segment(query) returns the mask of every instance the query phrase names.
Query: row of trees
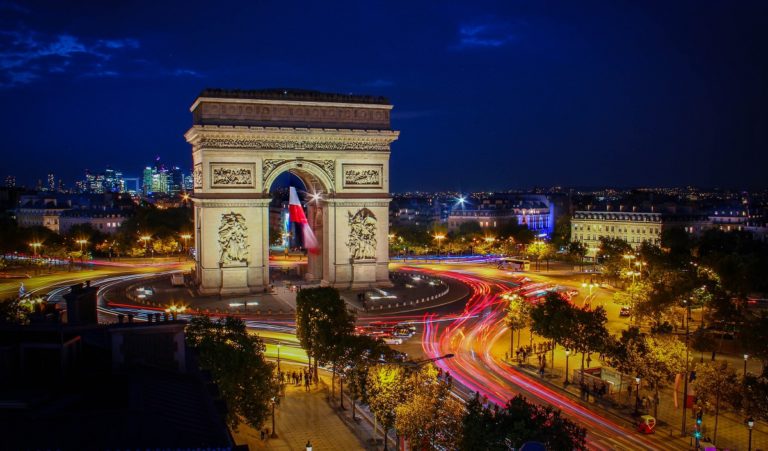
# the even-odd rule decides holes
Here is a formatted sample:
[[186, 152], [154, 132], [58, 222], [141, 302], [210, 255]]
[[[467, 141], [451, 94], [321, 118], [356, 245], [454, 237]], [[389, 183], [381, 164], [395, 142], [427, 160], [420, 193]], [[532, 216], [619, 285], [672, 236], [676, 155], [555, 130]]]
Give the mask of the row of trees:
[[[80, 224], [72, 226], [66, 233], [59, 234], [45, 227], [19, 227], [15, 220], [8, 216], [0, 216], [0, 251], [4, 253], [11, 252], [22, 252], [60, 258], [72, 257], [77, 258], [92, 253], [107, 257], [158, 255], [167, 255], [179, 252], [190, 244], [190, 239], [184, 239], [193, 229], [192, 211], [189, 207], [173, 208], [158, 208], [149, 204], [136, 206], [132, 216], [124, 221], [113, 235], [94, 228], [89, 224]], [[40, 244], [32, 248], [31, 243]]]
[[[303, 289], [297, 294], [296, 309], [297, 338], [307, 353], [316, 374], [319, 365], [328, 366], [332, 371], [331, 395], [335, 400], [335, 382], [338, 377], [340, 384], [340, 406], [344, 408], [344, 385], [352, 402], [353, 416], [358, 402], [367, 405], [385, 432], [393, 429], [415, 449], [509, 449], [484, 446], [491, 443], [503, 443], [507, 440], [517, 443], [535, 439], [547, 440], [548, 432], [558, 430], [552, 436], [570, 445], [565, 448], [583, 449], [584, 432], [560, 417], [558, 412], [533, 405], [521, 400], [512, 400], [506, 410], [491, 409], [472, 403], [468, 409], [451, 395], [452, 378], [428, 362], [406, 362], [403, 355], [390, 349], [381, 340], [354, 334], [354, 315], [348, 311], [337, 290], [327, 287]], [[507, 430], [504, 425], [513, 423], [522, 425], [516, 430]]]

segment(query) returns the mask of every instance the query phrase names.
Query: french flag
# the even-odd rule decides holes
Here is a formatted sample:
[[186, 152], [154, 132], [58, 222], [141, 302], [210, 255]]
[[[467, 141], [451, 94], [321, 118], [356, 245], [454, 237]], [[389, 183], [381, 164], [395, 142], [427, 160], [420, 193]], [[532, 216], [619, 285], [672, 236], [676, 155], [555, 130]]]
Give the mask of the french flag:
[[301, 224], [304, 247], [311, 253], [315, 254], [319, 253], [319, 245], [317, 239], [309, 225], [297, 193], [295, 187], [289, 187], [289, 221], [296, 223]]

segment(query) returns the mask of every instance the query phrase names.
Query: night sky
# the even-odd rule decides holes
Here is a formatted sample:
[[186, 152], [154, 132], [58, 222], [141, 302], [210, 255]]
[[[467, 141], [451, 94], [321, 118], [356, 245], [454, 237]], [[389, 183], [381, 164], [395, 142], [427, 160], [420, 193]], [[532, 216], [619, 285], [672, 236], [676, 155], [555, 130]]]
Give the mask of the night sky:
[[254, 89], [284, 87], [387, 96], [394, 105], [393, 126], [402, 132], [391, 153], [391, 190], [469, 190], [522, 188], [534, 186], [716, 186], [751, 189], [768, 187], [768, 2], [719, 1], [591, 2], [502, 1], [498, 2], [347, 1], [137, 2], [52, 0], [48, 2], [0, 2], [0, 178], [10, 173], [27, 185], [53, 171], [70, 185], [87, 167], [100, 172], [107, 164], [133, 177], [156, 156], [185, 168], [191, 166], [190, 146], [182, 138], [192, 121], [188, 108], [203, 87]]

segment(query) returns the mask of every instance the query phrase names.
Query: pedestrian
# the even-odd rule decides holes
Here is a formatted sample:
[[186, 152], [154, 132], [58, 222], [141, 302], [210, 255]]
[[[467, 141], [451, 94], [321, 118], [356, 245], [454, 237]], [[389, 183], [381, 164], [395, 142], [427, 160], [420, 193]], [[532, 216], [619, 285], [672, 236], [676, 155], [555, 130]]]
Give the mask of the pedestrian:
[[509, 361], [509, 352], [505, 352], [505, 359], [503, 360], [508, 361]]
[[305, 391], [310, 391], [310, 379], [305, 377], [304, 379]]

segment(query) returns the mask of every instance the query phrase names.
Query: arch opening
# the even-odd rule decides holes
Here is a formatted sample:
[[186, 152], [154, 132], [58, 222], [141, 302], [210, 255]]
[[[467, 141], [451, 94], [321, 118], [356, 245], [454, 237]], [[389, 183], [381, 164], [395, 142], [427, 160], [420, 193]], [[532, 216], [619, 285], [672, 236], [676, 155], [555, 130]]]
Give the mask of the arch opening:
[[[264, 188], [271, 198], [269, 206], [269, 225], [267, 233], [267, 244], [269, 263], [268, 271], [270, 283], [289, 283], [300, 280], [321, 281], [323, 265], [322, 207], [321, 202], [323, 194], [327, 192], [323, 182], [318, 175], [300, 167], [283, 167], [276, 171], [265, 183]], [[289, 193], [290, 187], [295, 189], [303, 212], [307, 220], [307, 224], [297, 223], [291, 219]], [[311, 229], [311, 233], [317, 240], [315, 248], [305, 241], [307, 238], [305, 228]]]

